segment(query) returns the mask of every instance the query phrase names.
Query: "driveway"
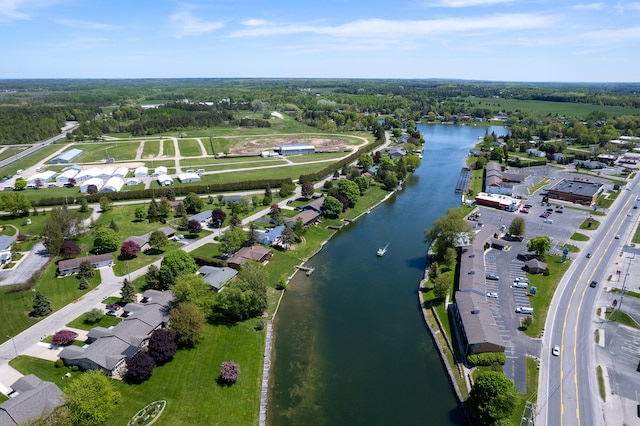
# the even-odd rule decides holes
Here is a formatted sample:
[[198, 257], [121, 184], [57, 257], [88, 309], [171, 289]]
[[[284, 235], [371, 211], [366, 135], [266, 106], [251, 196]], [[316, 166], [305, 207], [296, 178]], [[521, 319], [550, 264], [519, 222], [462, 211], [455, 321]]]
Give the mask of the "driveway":
[[32, 276], [37, 271], [49, 260], [49, 253], [41, 242], [34, 245], [32, 249], [20, 263], [11, 270], [0, 270], [0, 286], [3, 286], [22, 283], [26, 281], [27, 278]]

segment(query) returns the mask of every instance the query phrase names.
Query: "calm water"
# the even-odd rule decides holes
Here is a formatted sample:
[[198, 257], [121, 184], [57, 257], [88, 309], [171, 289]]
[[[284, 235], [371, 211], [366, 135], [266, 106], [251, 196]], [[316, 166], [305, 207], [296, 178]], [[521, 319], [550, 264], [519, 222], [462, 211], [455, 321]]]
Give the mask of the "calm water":
[[[460, 196], [453, 191], [468, 151], [485, 132], [485, 128], [468, 126], [419, 125], [426, 140], [423, 164], [400, 193], [339, 233], [308, 265], [317, 268], [310, 278], [298, 273], [286, 293], [275, 322], [274, 361], [271, 374], [268, 422], [271, 426], [290, 425], [411, 425], [415, 424], [446, 425], [463, 425], [464, 420], [435, 347], [422, 318], [416, 291], [424, 272], [426, 248], [423, 242], [423, 231], [448, 208], [460, 206]], [[383, 258], [376, 257], [376, 250], [389, 242], [389, 249]], [[507, 133], [503, 127], [489, 128], [499, 135]]]

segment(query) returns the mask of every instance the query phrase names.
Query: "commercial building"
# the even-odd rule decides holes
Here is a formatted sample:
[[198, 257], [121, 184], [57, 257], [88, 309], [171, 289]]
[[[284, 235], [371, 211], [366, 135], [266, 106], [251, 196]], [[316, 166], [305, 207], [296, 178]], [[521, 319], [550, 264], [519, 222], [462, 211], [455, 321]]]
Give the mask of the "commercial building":
[[167, 167], [161, 166], [157, 167], [156, 167], [152, 175], [152, 177], [158, 177], [162, 175], [166, 175], [168, 171]]
[[284, 156], [292, 155], [311, 154], [315, 153], [315, 147], [311, 145], [303, 144], [290, 144], [288, 145], [280, 145], [275, 148], [275, 151]]
[[167, 186], [172, 185], [174, 184], [174, 180], [169, 175], [163, 174], [157, 176], [157, 180], [160, 186]]
[[72, 161], [83, 153], [83, 151], [79, 149], [72, 149], [63, 153], [62, 153], [51, 160], [50, 161], [51, 164], [61, 164], [68, 163]]
[[95, 186], [97, 191], [98, 191], [102, 188], [104, 183], [102, 179], [97, 177], [95, 177], [84, 181], [81, 185], [80, 190], [82, 193], [86, 193], [89, 189], [89, 187], [94, 186]]
[[75, 177], [79, 172], [78, 170], [73, 169], [69, 169], [67, 170], [66, 170], [58, 176], [56, 178], [56, 183], [63, 185], [68, 184], [70, 179], [74, 179]]
[[79, 172], [74, 178], [76, 180], [77, 184], [81, 184], [90, 179], [96, 178], [100, 178], [99, 177], [102, 173], [101, 169], [96, 167], [91, 167], [93, 168], [86, 169]]
[[124, 179], [129, 172], [129, 169], [126, 167], [119, 167], [113, 172], [112, 176], [120, 177], [120, 178]]
[[585, 178], [586, 179], [574, 179], [572, 180], [564, 179], [556, 183], [553, 187], [548, 190], [548, 196], [550, 199], [554, 199], [572, 202], [578, 204], [590, 206], [596, 203], [597, 199], [603, 190], [603, 184], [599, 182], [595, 182]]
[[522, 204], [522, 200], [513, 198], [509, 196], [496, 194], [482, 193], [483, 192], [476, 194], [475, 200], [476, 204], [483, 205], [503, 210], [512, 211], [516, 211], [520, 209]]
[[138, 178], [147, 177], [148, 175], [148, 168], [144, 166], [139, 166], [141, 167], [136, 168], [134, 172], [134, 177]]
[[185, 173], [181, 173], [176, 176], [178, 180], [182, 183], [185, 183], [200, 182], [201, 178], [199, 177], [201, 176], [194, 172], [187, 172]]
[[54, 178], [57, 174], [53, 171], [45, 171], [43, 172], [34, 174], [26, 180], [27, 186], [37, 186], [38, 181], [39, 182], [43, 184]]
[[101, 191], [104, 192], [119, 192], [122, 188], [124, 186], [124, 182], [122, 178], [116, 176], [112, 176], [105, 184]]

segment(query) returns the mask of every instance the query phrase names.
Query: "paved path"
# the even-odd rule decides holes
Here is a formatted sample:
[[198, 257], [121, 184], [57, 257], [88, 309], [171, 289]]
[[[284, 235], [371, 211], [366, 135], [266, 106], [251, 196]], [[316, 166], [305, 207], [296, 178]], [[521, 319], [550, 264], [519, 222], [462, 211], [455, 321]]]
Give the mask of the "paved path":
[[0, 270], [0, 286], [4, 286], [22, 283], [26, 281], [25, 277], [30, 277], [46, 263], [49, 258], [49, 254], [41, 241], [33, 246], [32, 250], [27, 254], [25, 258], [21, 259], [20, 264], [9, 270]]

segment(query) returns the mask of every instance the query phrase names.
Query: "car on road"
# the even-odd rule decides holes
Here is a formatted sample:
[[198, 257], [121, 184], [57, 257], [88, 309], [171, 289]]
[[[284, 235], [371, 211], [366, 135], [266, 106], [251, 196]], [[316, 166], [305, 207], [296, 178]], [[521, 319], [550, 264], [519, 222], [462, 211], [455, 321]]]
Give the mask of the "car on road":
[[620, 235], [618, 234], [616, 234], [615, 237], [615, 239], [620, 239]]
[[498, 293], [496, 292], [487, 292], [486, 295], [489, 298], [498, 298]]
[[586, 258], [591, 258], [592, 254], [591, 253], [587, 253], [586, 256]]
[[552, 355], [555, 356], [559, 356], [560, 352], [560, 347], [557, 345], [555, 345], [552, 350]]
[[589, 286], [592, 288], [595, 288], [597, 285], [597, 281], [593, 280], [593, 282], [592, 280]]
[[111, 316], [117, 317], [115, 316], [117, 316], [117, 312], [113, 310], [110, 310], [106, 312], [106, 315]]
[[499, 276], [497, 274], [489, 273], [487, 274], [486, 275], [486, 279], [493, 280], [499, 280]]

